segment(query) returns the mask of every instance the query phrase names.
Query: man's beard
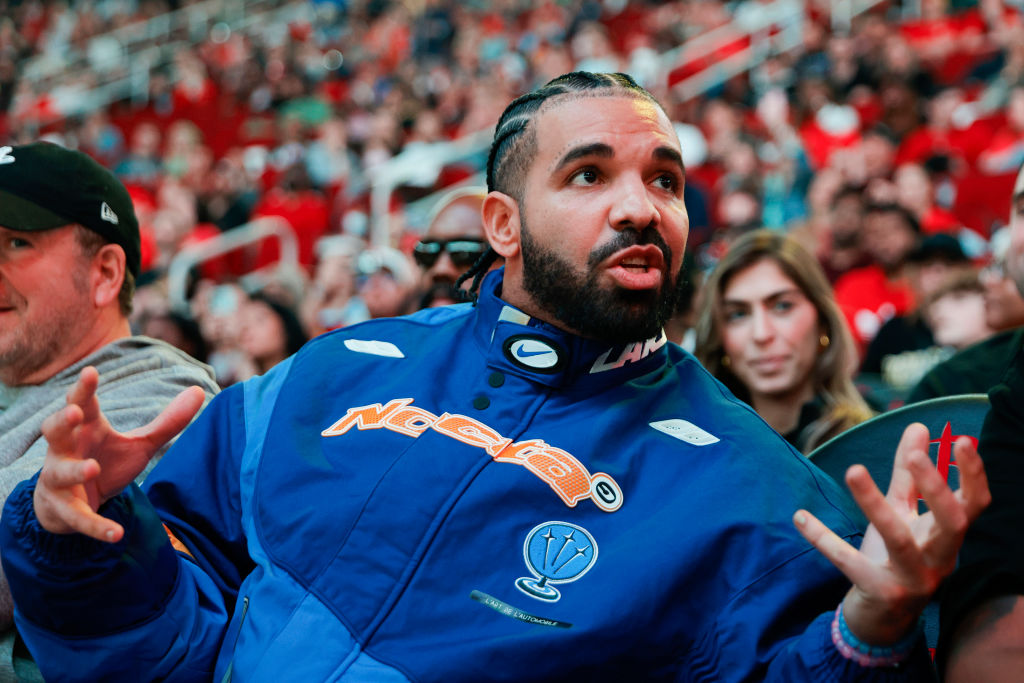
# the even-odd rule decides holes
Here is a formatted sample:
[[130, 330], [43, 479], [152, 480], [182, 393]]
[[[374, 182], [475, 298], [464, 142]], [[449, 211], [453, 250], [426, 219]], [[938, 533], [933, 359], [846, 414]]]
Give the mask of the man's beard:
[[[671, 273], [672, 251], [655, 228], [648, 227], [640, 231], [629, 229], [620, 231], [613, 240], [593, 250], [589, 255], [585, 272], [577, 271], [570, 262], [554, 251], [538, 244], [533, 240], [527, 227], [524, 223], [521, 231], [524, 289], [538, 306], [553, 316], [556, 321], [583, 336], [617, 344], [636, 342], [658, 335], [667, 321], [674, 313], [681, 295], [682, 273], [677, 273], [674, 279]], [[632, 290], [615, 286], [610, 288], [599, 285], [599, 264], [615, 252], [632, 246], [653, 244], [662, 251], [666, 263], [660, 288], [649, 290]]]
[[[74, 294], [51, 302], [42, 316], [31, 315], [12, 328], [1, 331], [6, 333], [0, 337], [0, 382], [9, 386], [20, 386], [24, 380], [67, 352], [86, 332], [90, 317], [83, 308], [89, 305], [87, 271], [77, 267], [70, 275]], [[69, 364], [76, 359], [69, 359]]]

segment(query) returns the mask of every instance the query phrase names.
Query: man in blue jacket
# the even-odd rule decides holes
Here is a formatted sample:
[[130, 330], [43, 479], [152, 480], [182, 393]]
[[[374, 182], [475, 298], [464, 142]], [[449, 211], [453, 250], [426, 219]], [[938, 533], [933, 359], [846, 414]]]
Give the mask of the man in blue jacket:
[[[67, 406], [46, 425], [51, 447], [42, 473], [11, 496], [3, 515], [0, 536], [20, 630], [46, 677], [62, 680], [446, 681], [519, 680], [922, 680], [933, 675], [916, 623], [925, 602], [952, 566], [966, 527], [988, 501], [982, 464], [965, 442], [956, 447], [963, 489], [951, 493], [926, 457], [927, 433], [917, 424], [901, 439], [888, 497], [878, 491], [863, 468], [852, 468], [846, 480], [871, 524], [858, 551], [857, 513], [841, 490], [704, 371], [692, 356], [666, 341], [661, 327], [673, 309], [687, 231], [680, 149], [671, 122], [650, 95], [624, 75], [574, 73], [512, 102], [499, 122], [488, 163], [489, 193], [481, 210], [492, 250], [472, 268], [479, 300], [395, 319], [374, 320], [319, 337], [270, 372], [222, 393], [183, 435], [140, 490], [129, 483], [156, 445], [182, 427], [198, 406], [199, 395], [185, 392], [147, 429], [124, 436], [108, 429], [92, 398], [95, 376], [85, 373]], [[497, 254], [505, 259], [505, 269], [484, 275]], [[934, 512], [916, 515], [919, 492]]]

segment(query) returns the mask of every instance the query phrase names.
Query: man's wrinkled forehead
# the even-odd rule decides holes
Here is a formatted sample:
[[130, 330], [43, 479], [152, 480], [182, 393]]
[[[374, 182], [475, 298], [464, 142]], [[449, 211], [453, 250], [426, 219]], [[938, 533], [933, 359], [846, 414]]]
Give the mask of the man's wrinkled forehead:
[[[544, 115], [565, 105], [584, 103], [584, 106], [602, 107], [600, 100], [612, 98], [632, 100], [639, 105], [635, 110], [636, 119], [646, 118], [658, 122], [664, 130], [666, 144], [658, 145], [653, 156], [679, 164], [681, 171], [685, 172], [679, 148], [679, 141], [674, 129], [664, 111], [657, 102], [640, 93], [610, 89], [597, 90], [568, 93], [553, 97], [544, 103], [538, 112], [534, 125], [541, 127]], [[540, 143], [560, 143], [557, 148], [547, 148], [553, 159], [546, 171], [551, 173], [580, 155], [614, 156], [614, 151], [607, 145], [597, 144], [581, 145], [579, 140], [570, 140], [550, 141], [537, 140]]]
[[667, 123], [668, 118], [660, 104], [653, 99], [640, 92], [611, 88], [600, 88], [589, 90], [568, 92], [552, 96], [545, 100], [538, 109], [535, 121], [539, 121], [549, 112], [567, 105], [594, 107], [598, 108], [602, 107], [601, 100], [614, 99], [628, 99], [645, 106], [639, 110], [648, 115], [653, 116], [662, 115]]

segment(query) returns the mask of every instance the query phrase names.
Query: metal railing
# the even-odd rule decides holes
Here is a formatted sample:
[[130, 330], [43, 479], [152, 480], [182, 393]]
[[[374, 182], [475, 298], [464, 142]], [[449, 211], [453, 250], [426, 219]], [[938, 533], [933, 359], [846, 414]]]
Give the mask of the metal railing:
[[741, 9], [738, 16], [730, 23], [704, 33], [663, 54], [661, 60], [661, 72], [664, 83], [674, 70], [688, 64], [698, 64], [715, 56], [716, 52], [733, 43], [744, 42], [744, 47], [722, 59], [711, 61], [702, 69], [673, 85], [674, 94], [682, 101], [693, 99], [720, 86], [733, 77], [757, 67], [768, 58], [789, 52], [802, 44], [806, 14], [802, 3], [791, 0], [776, 0], [769, 4], [753, 3], [757, 9], [745, 12]]
[[[390, 198], [395, 189], [419, 174], [422, 170], [416, 158], [400, 153], [380, 166], [376, 171], [371, 186], [371, 207], [370, 241], [377, 246], [390, 245]], [[432, 162], [439, 168], [457, 162], [471, 160], [483, 155], [485, 159], [493, 132], [492, 127], [462, 137], [450, 142], [435, 143], [431, 150]]]
[[269, 239], [276, 240], [280, 248], [279, 260], [269, 265], [251, 271], [241, 276], [239, 284], [247, 291], [255, 291], [271, 280], [300, 292], [304, 279], [304, 272], [299, 262], [297, 240], [294, 230], [284, 218], [268, 216], [247, 223], [206, 241], [183, 248], [172, 259], [168, 268], [168, 299], [172, 310], [187, 316], [191, 312], [187, 296], [190, 274], [194, 268], [206, 262], [241, 248], [258, 245]]

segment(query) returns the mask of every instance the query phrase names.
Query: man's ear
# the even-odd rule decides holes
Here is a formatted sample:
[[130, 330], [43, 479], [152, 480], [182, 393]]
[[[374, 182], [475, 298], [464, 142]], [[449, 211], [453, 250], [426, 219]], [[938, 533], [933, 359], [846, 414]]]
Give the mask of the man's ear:
[[92, 295], [94, 305], [100, 308], [105, 307], [112, 302], [117, 302], [126, 273], [126, 259], [124, 251], [119, 245], [111, 244], [104, 244], [97, 252], [93, 258], [91, 268]]
[[485, 235], [492, 248], [507, 261], [518, 253], [520, 248], [520, 230], [521, 226], [518, 202], [509, 195], [496, 191], [491, 191], [484, 199], [481, 209], [482, 218]]

